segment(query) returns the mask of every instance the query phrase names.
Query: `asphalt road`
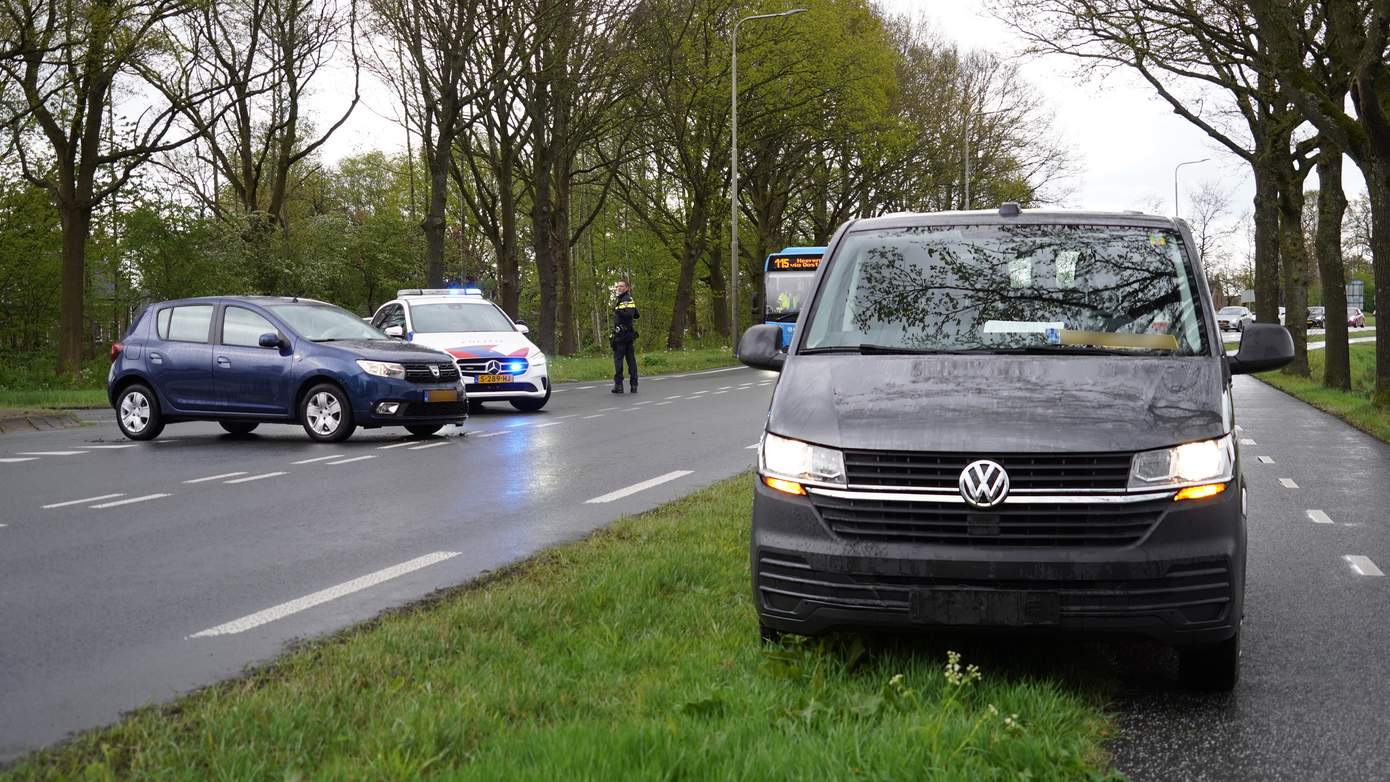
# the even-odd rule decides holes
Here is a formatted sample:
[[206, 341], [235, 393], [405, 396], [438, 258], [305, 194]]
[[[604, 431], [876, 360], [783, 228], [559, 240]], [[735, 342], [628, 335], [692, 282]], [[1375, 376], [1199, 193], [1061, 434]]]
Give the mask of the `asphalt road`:
[[409, 439], [400, 429], [361, 430], [344, 445], [315, 445], [295, 426], [263, 426], [250, 436], [232, 437], [213, 424], [171, 424], [157, 441], [131, 444], [111, 423], [0, 438], [0, 747], [0, 762], [77, 730], [112, 722], [124, 711], [217, 681], [274, 656], [292, 639], [333, 631], [589, 532], [624, 514], [640, 512], [751, 467], [775, 375], [741, 368], [644, 380], [640, 395], [611, 395], [605, 383], [561, 386], [545, 410], [528, 416], [496, 404], [461, 428], [427, 440]]
[[[343, 446], [312, 445], [296, 427], [269, 427], [240, 439], [203, 424], [172, 425], [155, 444], [129, 444], [111, 425], [0, 438], [0, 761], [74, 730], [110, 722], [126, 709], [169, 698], [272, 657], [292, 639], [328, 632], [588, 532], [622, 514], [643, 510], [750, 467], [774, 376], [743, 369], [647, 381], [640, 397], [612, 396], [602, 384], [566, 386], [541, 414], [486, 413], [471, 420], [464, 435], [411, 441], [390, 430], [361, 432]], [[1390, 768], [1390, 580], [1377, 573], [1390, 571], [1390, 447], [1255, 380], [1240, 377], [1235, 383], [1243, 465], [1249, 484], [1250, 539], [1243, 679], [1235, 694], [1213, 696], [1176, 690], [1174, 654], [1134, 645], [1082, 645], [1079, 654], [1120, 684], [1116, 710], [1121, 730], [1110, 747], [1117, 766], [1137, 780], [1384, 780]]]
[[1235, 391], [1243, 467], [1248, 483], [1249, 549], [1241, 683], [1233, 694], [1214, 696], [1172, 690], [1172, 655], [1121, 659], [1115, 662], [1126, 689], [1118, 708], [1123, 731], [1112, 746], [1117, 766], [1136, 780], [1382, 780], [1390, 778], [1390, 579], [1379, 574], [1390, 571], [1390, 447], [1253, 379], [1237, 377]]

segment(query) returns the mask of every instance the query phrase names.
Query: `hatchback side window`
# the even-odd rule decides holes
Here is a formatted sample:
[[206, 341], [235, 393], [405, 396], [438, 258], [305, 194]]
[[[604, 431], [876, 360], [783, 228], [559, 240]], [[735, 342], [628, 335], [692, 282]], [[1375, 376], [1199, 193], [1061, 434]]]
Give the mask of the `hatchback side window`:
[[166, 339], [173, 341], [208, 343], [213, 311], [213, 305], [189, 305], [174, 307], [168, 321]]
[[242, 307], [229, 306], [224, 309], [222, 344], [230, 346], [259, 347], [259, 336], [268, 333], [278, 333], [277, 328], [259, 314]]
[[168, 339], [169, 327], [170, 319], [174, 308], [165, 308], [158, 311], [156, 324], [158, 337], [162, 340]]

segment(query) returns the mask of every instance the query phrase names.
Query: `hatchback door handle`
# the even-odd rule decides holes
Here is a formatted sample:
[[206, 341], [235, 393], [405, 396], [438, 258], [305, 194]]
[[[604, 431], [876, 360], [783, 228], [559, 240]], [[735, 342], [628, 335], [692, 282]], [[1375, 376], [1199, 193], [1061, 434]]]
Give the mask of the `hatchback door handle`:
[[228, 358], [220, 355], [217, 359], [217, 364], [221, 367], [227, 368], [231, 366], [231, 362]]
[[163, 360], [162, 354], [155, 352], [151, 352], [149, 355], [151, 362], [155, 364], [162, 364]]

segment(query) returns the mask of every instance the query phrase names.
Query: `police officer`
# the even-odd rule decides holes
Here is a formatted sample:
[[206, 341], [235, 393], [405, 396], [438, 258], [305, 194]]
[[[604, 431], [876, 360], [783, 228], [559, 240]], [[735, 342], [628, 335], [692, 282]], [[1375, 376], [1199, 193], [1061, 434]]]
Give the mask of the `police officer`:
[[630, 383], [630, 391], [637, 394], [638, 376], [634, 344], [638, 334], [633, 323], [640, 315], [629, 291], [629, 286], [626, 280], [619, 280], [616, 284], [617, 297], [613, 307], [613, 327], [611, 341], [615, 369], [613, 393], [623, 394], [623, 366], [626, 361]]

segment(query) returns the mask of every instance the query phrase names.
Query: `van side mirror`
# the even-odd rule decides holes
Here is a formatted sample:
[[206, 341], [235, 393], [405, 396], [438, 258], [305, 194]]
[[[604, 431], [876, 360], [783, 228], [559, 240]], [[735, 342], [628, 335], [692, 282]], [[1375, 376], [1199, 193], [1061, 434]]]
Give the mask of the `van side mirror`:
[[755, 368], [780, 371], [786, 358], [786, 353], [782, 344], [782, 329], [776, 325], [762, 324], [753, 326], [746, 330], [739, 342], [736, 353], [739, 360], [746, 365]]
[[392, 325], [384, 328], [383, 333], [387, 336], [393, 338], [400, 339], [404, 337], [404, 328], [399, 325]]
[[259, 346], [265, 348], [272, 348], [279, 349], [284, 345], [284, 341], [278, 333], [268, 332], [260, 335], [258, 339]]
[[1231, 374], [1245, 374], [1265, 371], [1279, 368], [1289, 363], [1294, 358], [1294, 346], [1291, 336], [1283, 326], [1256, 322], [1247, 324], [1243, 332], [1237, 354], [1231, 358], [1229, 363]]

